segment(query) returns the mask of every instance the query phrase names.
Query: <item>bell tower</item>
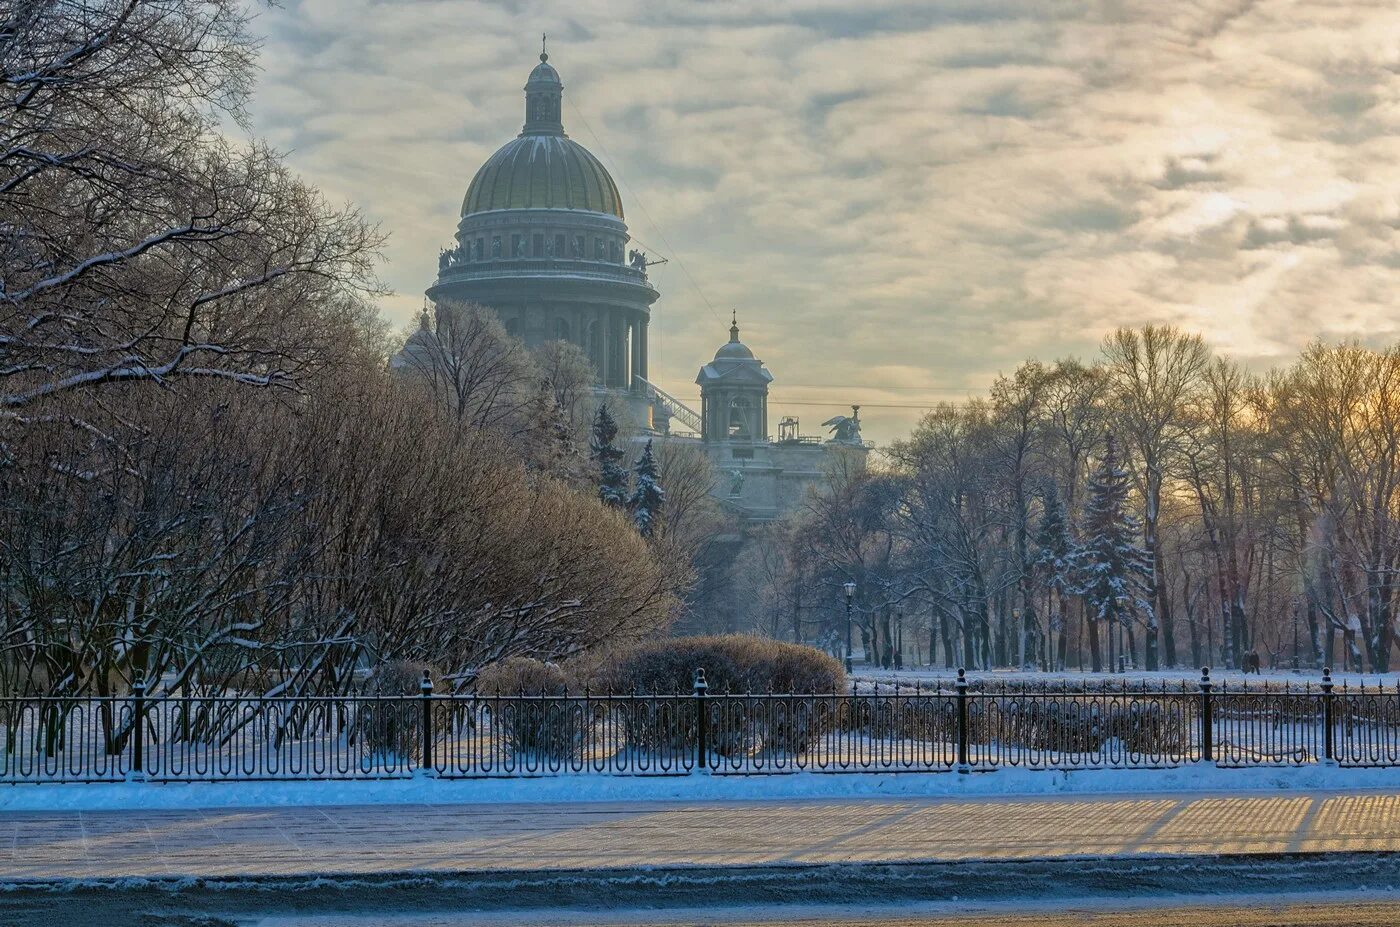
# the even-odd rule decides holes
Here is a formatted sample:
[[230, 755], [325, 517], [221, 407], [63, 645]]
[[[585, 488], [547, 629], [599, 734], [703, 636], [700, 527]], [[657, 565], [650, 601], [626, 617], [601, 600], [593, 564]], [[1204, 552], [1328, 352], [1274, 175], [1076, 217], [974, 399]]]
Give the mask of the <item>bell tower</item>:
[[768, 439], [768, 386], [773, 380], [772, 375], [739, 338], [739, 329], [736, 316], [731, 319], [730, 340], [718, 350], [713, 360], [702, 368], [695, 382], [701, 387], [702, 409], [702, 439], [708, 443], [724, 442], [744, 444], [766, 443]]

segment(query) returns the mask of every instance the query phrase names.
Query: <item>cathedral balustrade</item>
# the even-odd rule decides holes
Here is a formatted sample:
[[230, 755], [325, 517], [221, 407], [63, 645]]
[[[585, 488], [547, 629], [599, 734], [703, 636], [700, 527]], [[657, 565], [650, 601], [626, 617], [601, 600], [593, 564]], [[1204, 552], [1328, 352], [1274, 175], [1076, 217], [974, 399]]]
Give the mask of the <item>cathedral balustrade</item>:
[[563, 275], [575, 275], [625, 281], [649, 287], [648, 277], [645, 272], [631, 266], [605, 261], [595, 261], [571, 259], [537, 258], [496, 258], [476, 261], [466, 261], [454, 260], [441, 269], [440, 279], [503, 277], [517, 277], [523, 273], [536, 272]]

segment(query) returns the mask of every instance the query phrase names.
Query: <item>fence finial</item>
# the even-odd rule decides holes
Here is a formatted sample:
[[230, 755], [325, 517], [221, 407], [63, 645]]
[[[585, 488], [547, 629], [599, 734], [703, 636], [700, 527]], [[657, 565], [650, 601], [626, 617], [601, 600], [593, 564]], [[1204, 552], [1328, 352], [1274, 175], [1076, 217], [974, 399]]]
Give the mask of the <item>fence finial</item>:
[[420, 685], [420, 692], [424, 695], [430, 695], [434, 688], [429, 669], [424, 668]]
[[693, 687], [695, 694], [703, 694], [708, 688], [705, 672], [703, 668], [697, 668], [694, 673], [693, 682]]

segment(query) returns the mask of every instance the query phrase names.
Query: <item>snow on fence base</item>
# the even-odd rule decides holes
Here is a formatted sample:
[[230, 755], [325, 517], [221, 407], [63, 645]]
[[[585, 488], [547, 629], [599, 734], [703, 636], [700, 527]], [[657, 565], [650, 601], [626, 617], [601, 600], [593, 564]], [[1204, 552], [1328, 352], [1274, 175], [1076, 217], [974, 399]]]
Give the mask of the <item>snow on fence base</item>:
[[1153, 690], [978, 690], [961, 673], [953, 688], [889, 687], [824, 694], [726, 694], [697, 689], [692, 695], [466, 695], [376, 696], [282, 698], [149, 695], [139, 687], [127, 698], [0, 698], [0, 783], [115, 782], [137, 777], [152, 781], [360, 780], [408, 778], [421, 773], [447, 779], [596, 775], [632, 776], [751, 775], [810, 773], [986, 771], [1004, 768], [1045, 770], [1164, 769], [1205, 762], [1221, 767], [1300, 766], [1400, 766], [1400, 689], [1335, 688], [1326, 674], [1320, 685], [1229, 689], [1213, 685], [1207, 673], [1196, 686]]

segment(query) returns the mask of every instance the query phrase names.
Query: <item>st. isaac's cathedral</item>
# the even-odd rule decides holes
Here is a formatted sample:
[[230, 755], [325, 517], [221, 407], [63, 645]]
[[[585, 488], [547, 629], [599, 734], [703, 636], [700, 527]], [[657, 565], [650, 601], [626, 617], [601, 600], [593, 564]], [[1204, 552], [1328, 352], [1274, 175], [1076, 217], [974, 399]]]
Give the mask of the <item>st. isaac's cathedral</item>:
[[[508, 332], [534, 347], [550, 340], [565, 340], [580, 347], [593, 363], [599, 391], [616, 406], [625, 407], [646, 436], [658, 441], [698, 443], [711, 458], [718, 476], [713, 492], [737, 518], [748, 524], [767, 522], [797, 507], [832, 451], [864, 453], [857, 410], [824, 423], [833, 433], [828, 439], [799, 435], [795, 417], [781, 419], [776, 436], [771, 435], [768, 404], [773, 375], [740, 339], [737, 321], [731, 321], [728, 340], [697, 373], [702, 409], [695, 411], [650, 382], [648, 364], [648, 334], [659, 293], [648, 277], [648, 256], [630, 247], [622, 200], [612, 176], [595, 156], [565, 133], [562, 118], [563, 82], [544, 51], [525, 84], [525, 121], [521, 133], [494, 153], [477, 171], [466, 193], [453, 247], [440, 254], [437, 280], [425, 291], [432, 302], [474, 302], [494, 309]], [[430, 353], [433, 334], [425, 322], [392, 363], [405, 370], [423, 361], [408, 355]]]

